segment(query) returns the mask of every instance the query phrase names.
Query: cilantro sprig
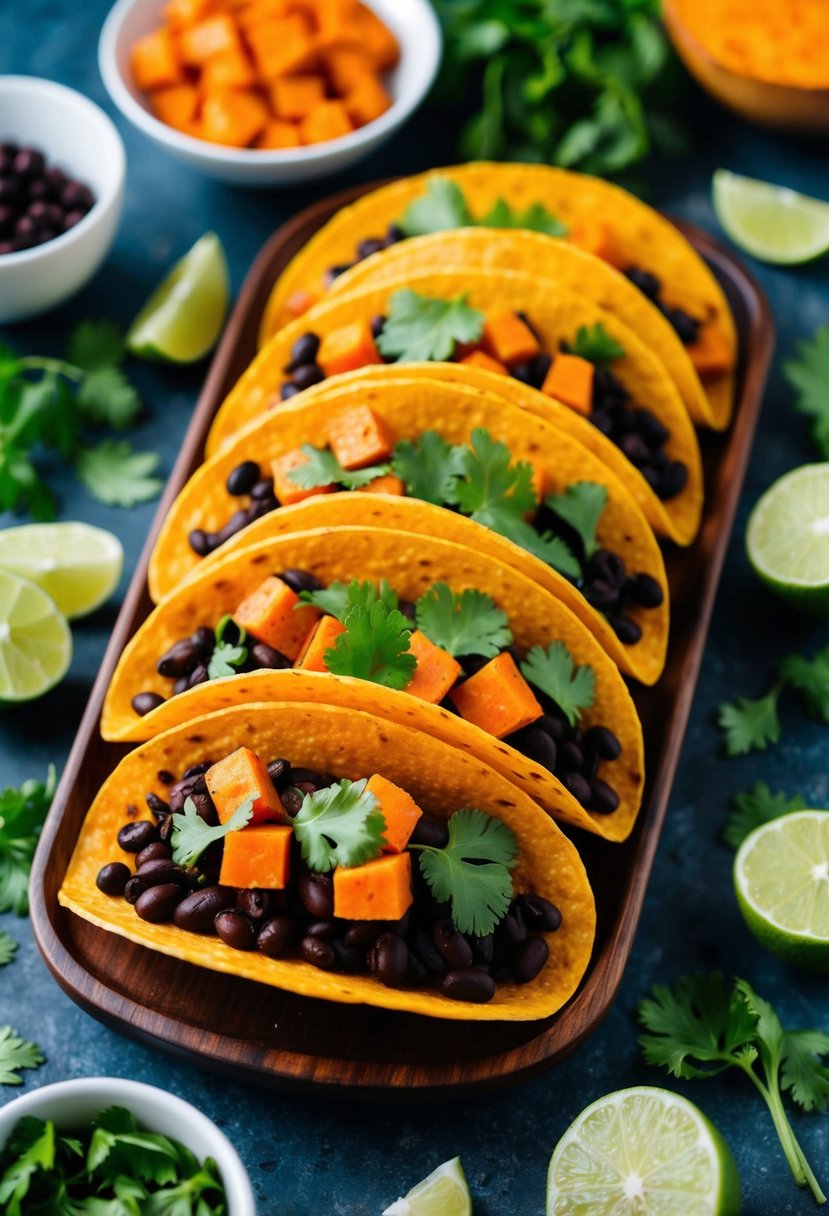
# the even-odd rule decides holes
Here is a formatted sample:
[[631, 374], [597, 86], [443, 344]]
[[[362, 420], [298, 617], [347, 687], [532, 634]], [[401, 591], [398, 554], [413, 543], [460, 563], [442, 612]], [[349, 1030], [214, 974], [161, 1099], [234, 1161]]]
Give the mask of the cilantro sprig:
[[249, 653], [246, 630], [235, 622], [231, 615], [227, 614], [220, 619], [215, 629], [215, 641], [213, 651], [208, 662], [208, 676], [210, 680], [236, 674], [246, 661]]
[[445, 361], [451, 359], [458, 343], [476, 342], [482, 337], [484, 325], [484, 314], [468, 306], [465, 293], [450, 299], [433, 298], [406, 288], [394, 291], [388, 303], [386, 320], [376, 344], [382, 355], [400, 361]]
[[530, 230], [553, 236], [565, 236], [569, 227], [555, 216], [540, 202], [532, 203], [522, 211], [515, 210], [505, 199], [499, 198], [485, 215], [478, 219], [473, 216], [461, 186], [450, 179], [437, 175], [429, 181], [425, 194], [411, 202], [396, 224], [407, 236], [413, 237], [465, 227], [501, 228]]
[[785, 1030], [772, 1006], [756, 994], [745, 980], [737, 979], [729, 992], [720, 974], [686, 976], [671, 987], [655, 986], [650, 997], [639, 1002], [639, 1018], [649, 1032], [639, 1039], [647, 1063], [665, 1067], [674, 1077], [706, 1079], [733, 1067], [743, 1071], [769, 1108], [783, 1151], [797, 1185], [808, 1185], [817, 1203], [825, 1202], [824, 1194], [790, 1124], [782, 1099], [786, 1091], [794, 1103], [806, 1111], [823, 1111], [829, 1103], [829, 1035], [819, 1030]]
[[56, 785], [55, 768], [50, 765], [45, 782], [34, 779], [27, 780], [20, 788], [8, 788], [0, 793], [0, 912], [12, 911], [21, 916], [28, 913], [28, 884], [31, 865], [39, 834], [52, 800]]
[[594, 670], [588, 665], [576, 666], [572, 656], [563, 642], [554, 640], [545, 650], [541, 645], [532, 646], [521, 664], [521, 671], [527, 681], [537, 687], [554, 701], [565, 715], [571, 727], [577, 725], [582, 710], [589, 708], [594, 703], [596, 678]]
[[796, 390], [795, 409], [811, 419], [811, 436], [823, 458], [829, 459], [829, 325], [821, 325], [815, 332], [811, 340], [798, 343], [797, 358], [786, 361], [783, 366], [784, 376]]
[[445, 582], [434, 585], [416, 601], [416, 616], [418, 628], [432, 642], [457, 658], [466, 655], [477, 655], [491, 659], [513, 641], [506, 613], [499, 609], [489, 595], [471, 587], [456, 594]]
[[386, 579], [381, 579], [379, 586], [367, 581], [352, 580], [349, 584], [336, 580], [323, 589], [300, 592], [300, 601], [305, 604], [310, 604], [343, 623], [349, 611], [354, 607], [361, 607], [367, 610], [377, 599], [381, 600], [389, 612], [398, 607], [398, 597]]
[[0, 967], [7, 965], [12, 961], [18, 948], [18, 943], [4, 931], [0, 933]]
[[382, 599], [378, 598], [369, 604], [353, 602], [343, 619], [345, 630], [336, 639], [333, 647], [325, 651], [324, 662], [332, 674], [359, 678], [400, 690], [409, 683], [416, 669], [416, 658], [410, 651], [411, 630], [408, 621], [397, 608], [389, 608]]
[[317, 448], [309, 444], [303, 444], [301, 450], [306, 458], [306, 462], [289, 471], [287, 478], [303, 489], [313, 489], [332, 484], [341, 485], [348, 490], [360, 489], [390, 470], [388, 462], [357, 470], [348, 470], [343, 467], [330, 449]]
[[170, 840], [172, 848], [172, 858], [175, 863], [184, 867], [192, 866], [212, 843], [224, 838], [229, 833], [241, 830], [250, 822], [253, 814], [253, 800], [249, 798], [243, 802], [223, 824], [210, 826], [199, 816], [192, 798], [188, 797], [183, 804], [183, 813], [173, 813], [172, 818], [173, 827]]
[[829, 725], [829, 645], [810, 659], [798, 654], [789, 655], [779, 664], [777, 681], [766, 695], [757, 699], [741, 697], [719, 707], [717, 719], [723, 734], [726, 756], [733, 757], [757, 750], [764, 750], [771, 743], [777, 743], [783, 733], [778, 710], [778, 701], [786, 688], [797, 691], [806, 713]]
[[460, 461], [463, 446], [451, 444], [436, 431], [426, 431], [413, 441], [401, 440], [395, 446], [392, 463], [393, 472], [403, 481], [410, 496], [438, 506], [452, 501], [454, 481], [461, 474]]
[[568, 352], [578, 356], [597, 366], [603, 367], [624, 355], [626, 350], [608, 333], [603, 324], [599, 322], [592, 326], [581, 326], [577, 331], [576, 338], [571, 343], [565, 344], [565, 348]]
[[807, 808], [807, 802], [799, 793], [790, 797], [779, 791], [773, 792], [765, 782], [759, 781], [749, 790], [734, 796], [732, 800], [733, 808], [723, 831], [723, 840], [734, 849], [738, 849], [743, 840], [756, 828], [779, 817]]
[[[22, 1083], [20, 1069], [33, 1069], [44, 1063], [45, 1058], [37, 1045], [21, 1038], [10, 1025], [0, 1027], [0, 1085], [16, 1086]], [[2, 1187], [0, 1185], [0, 1204], [3, 1199]]]
[[345, 779], [306, 795], [293, 821], [294, 831], [301, 847], [303, 858], [311, 869], [325, 874], [338, 864], [346, 867], [360, 865], [377, 857], [383, 849], [386, 824], [376, 797], [366, 789], [367, 778], [352, 782]]
[[569, 484], [563, 493], [546, 496], [545, 505], [577, 532], [583, 548], [585, 558], [590, 559], [600, 547], [596, 533], [601, 516], [606, 506], [608, 497], [607, 488], [601, 484], [582, 481]]

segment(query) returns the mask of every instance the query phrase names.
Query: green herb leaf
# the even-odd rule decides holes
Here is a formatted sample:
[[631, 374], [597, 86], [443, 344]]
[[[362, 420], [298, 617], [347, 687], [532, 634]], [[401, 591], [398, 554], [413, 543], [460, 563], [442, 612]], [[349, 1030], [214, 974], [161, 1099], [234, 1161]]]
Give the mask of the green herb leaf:
[[554, 641], [545, 649], [539, 645], [533, 646], [519, 667], [525, 678], [553, 700], [565, 715], [571, 726], [577, 725], [583, 710], [588, 708], [594, 703], [596, 677], [593, 669], [588, 664], [577, 667], [567, 647], [561, 641]]
[[355, 490], [367, 485], [376, 478], [388, 472], [390, 468], [388, 462], [357, 470], [345, 470], [330, 449], [316, 448], [309, 444], [303, 444], [301, 450], [307, 459], [305, 463], [289, 471], [288, 478], [303, 489], [312, 489], [330, 485], [340, 485], [349, 490]]
[[724, 736], [726, 755], [731, 758], [757, 750], [765, 750], [769, 743], [779, 742], [781, 730], [777, 709], [780, 686], [775, 686], [765, 697], [758, 699], [738, 698], [735, 702], [722, 704], [719, 709], [717, 719]]
[[452, 358], [457, 344], [477, 341], [483, 333], [484, 317], [482, 313], [468, 306], [465, 293], [448, 300], [425, 296], [406, 288], [393, 292], [388, 304], [386, 322], [377, 342], [378, 348], [383, 355], [402, 361], [444, 361]]
[[789, 655], [780, 665], [780, 676], [787, 685], [797, 690], [801, 695], [807, 712], [829, 725], [829, 646], [827, 646], [810, 661], [798, 654]]
[[448, 842], [442, 849], [419, 845], [408, 846], [418, 851], [420, 868], [435, 899], [450, 902], [452, 921], [461, 932], [484, 936], [491, 932], [506, 913], [513, 895], [511, 874], [519, 849], [515, 834], [500, 820], [475, 808], [464, 808], [454, 813], [448, 821]]
[[490, 596], [472, 587], [456, 594], [445, 582], [434, 585], [417, 600], [416, 607], [417, 627], [435, 644], [456, 657], [467, 655], [479, 655], [486, 658], [492, 658], [513, 641], [507, 614], [500, 610]]
[[318, 872], [328, 872], [336, 865], [355, 866], [379, 857], [385, 844], [384, 833], [386, 824], [375, 796], [366, 790], [367, 778], [354, 782], [343, 780], [306, 796], [294, 820], [294, 831], [300, 843], [303, 857], [310, 868]]
[[137, 392], [118, 368], [106, 366], [88, 372], [80, 383], [77, 399], [81, 412], [86, 420], [96, 425], [104, 425], [116, 430], [123, 430], [135, 423], [141, 411], [141, 401]]
[[114, 368], [120, 365], [124, 356], [124, 340], [120, 329], [115, 323], [105, 320], [94, 320], [88, 319], [80, 322], [70, 335], [67, 351], [69, 362], [84, 371], [91, 372], [106, 368]]
[[[246, 644], [247, 636], [246, 630], [236, 623], [228, 613], [220, 619], [215, 630], [215, 645], [208, 663], [208, 680], [234, 675], [247, 660], [250, 647]], [[235, 640], [231, 641], [227, 637], [228, 632], [232, 633]]]
[[10, 1025], [0, 1027], [0, 1085], [16, 1086], [23, 1082], [18, 1072], [23, 1069], [33, 1069], [43, 1063], [45, 1058], [36, 1044], [21, 1039]]
[[479, 226], [504, 229], [519, 229], [533, 231], [556, 237], [566, 236], [569, 230], [567, 225], [557, 218], [540, 202], [532, 203], [522, 211], [514, 210], [506, 200], [499, 198], [490, 210], [477, 222]]
[[368, 680], [390, 688], [403, 689], [415, 673], [416, 659], [410, 652], [411, 631], [407, 619], [396, 609], [391, 609], [379, 598], [369, 606], [355, 605], [350, 608], [344, 618], [345, 631], [336, 638], [334, 646], [325, 651], [324, 662], [332, 674]]
[[415, 441], [401, 440], [396, 444], [392, 464], [393, 471], [405, 484], [407, 495], [439, 506], [452, 501], [454, 480], [459, 473], [463, 449], [462, 445], [454, 446], [447, 442], [437, 431], [425, 431]]
[[11, 962], [18, 948], [18, 943], [4, 931], [0, 933], [0, 967], [4, 966]]
[[367, 610], [378, 600], [382, 601], [389, 613], [398, 607], [398, 596], [387, 580], [382, 579], [379, 586], [369, 581], [352, 580], [350, 584], [336, 580], [319, 591], [300, 591], [300, 599], [303, 603], [312, 605], [343, 623], [350, 610], [355, 607]]
[[596, 537], [596, 530], [607, 502], [608, 492], [604, 485], [588, 482], [578, 482], [569, 484], [563, 494], [549, 495], [545, 500], [545, 505], [574, 529], [578, 534], [582, 542], [586, 559], [590, 558], [600, 547]]
[[160, 462], [156, 453], [135, 451], [128, 441], [104, 440], [94, 447], [85, 447], [80, 450], [76, 463], [77, 474], [92, 495], [104, 504], [130, 507], [156, 498], [163, 487], [163, 481], [154, 474]]
[[446, 178], [437, 176], [431, 179], [423, 196], [412, 200], [397, 224], [407, 237], [414, 237], [474, 225], [474, 221], [461, 188], [458, 184]]
[[792, 1099], [806, 1111], [825, 1111], [829, 1102], [829, 1068], [821, 1057], [829, 1057], [829, 1035], [819, 1030], [794, 1030], [785, 1033], [782, 1051], [781, 1074], [781, 1089], [790, 1091]]
[[54, 1168], [56, 1153], [55, 1123], [30, 1116], [22, 1116], [14, 1126], [5, 1149], [4, 1156], [12, 1158], [0, 1178], [0, 1204], [6, 1205], [3, 1210], [13, 1216], [15, 1212], [22, 1213], [21, 1203], [30, 1191], [32, 1179], [40, 1170], [49, 1171]]
[[296, 605], [297, 609], [306, 604], [314, 606], [325, 614], [333, 616], [342, 623], [350, 606], [349, 595], [349, 585], [344, 582], [336, 580], [320, 590], [309, 591], [305, 590], [299, 592], [300, 603]]
[[593, 327], [583, 326], [579, 327], [574, 342], [564, 345], [567, 351], [584, 359], [597, 366], [605, 366], [609, 363], [625, 355], [625, 349], [609, 334], [601, 323], [596, 323]]
[[750, 790], [734, 796], [732, 800], [734, 809], [730, 815], [723, 832], [723, 840], [736, 850], [745, 838], [757, 827], [779, 817], [807, 807], [805, 799], [798, 794], [788, 797], [782, 792], [772, 792], [766, 782], [758, 781]]
[[798, 343], [797, 348], [798, 358], [786, 361], [783, 366], [784, 376], [797, 391], [794, 404], [797, 410], [812, 419], [811, 435], [823, 458], [829, 459], [829, 324], [817, 328], [811, 340]]
[[28, 883], [31, 864], [40, 831], [52, 800], [56, 784], [55, 767], [50, 765], [45, 783], [34, 779], [27, 780], [19, 789], [8, 788], [0, 793], [0, 912], [12, 911], [19, 915], [26, 915], [28, 911]]
[[250, 821], [253, 814], [253, 800], [249, 798], [239, 806], [225, 823], [210, 827], [198, 814], [192, 798], [188, 797], [183, 804], [183, 813], [173, 813], [172, 820], [173, 827], [171, 836], [172, 858], [175, 863], [184, 867], [192, 866], [209, 846], [216, 841], [223, 839], [228, 833], [242, 830]]

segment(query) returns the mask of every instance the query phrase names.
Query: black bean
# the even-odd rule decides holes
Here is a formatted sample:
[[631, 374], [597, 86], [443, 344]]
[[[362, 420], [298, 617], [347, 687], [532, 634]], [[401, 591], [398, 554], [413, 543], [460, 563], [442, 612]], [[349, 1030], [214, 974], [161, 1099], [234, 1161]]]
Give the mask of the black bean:
[[615, 585], [603, 579], [597, 578], [587, 583], [585, 590], [585, 597], [591, 605], [599, 611], [607, 611], [615, 606], [619, 599], [619, 590]]
[[357, 254], [359, 261], [367, 258], [383, 250], [386, 246], [385, 241], [381, 238], [365, 238], [358, 243], [357, 248]]
[[214, 919], [214, 927], [217, 934], [224, 943], [235, 950], [250, 950], [254, 947], [256, 939], [256, 933], [251, 923], [243, 913], [234, 909], [225, 909], [217, 913]]
[[444, 848], [448, 841], [448, 828], [445, 821], [424, 812], [416, 823], [410, 838], [411, 843], [437, 848]]
[[559, 764], [564, 771], [573, 771], [580, 772], [584, 763], [584, 757], [582, 752], [578, 745], [571, 741], [567, 741], [559, 747]]
[[608, 622], [616, 635], [624, 645], [633, 645], [641, 639], [642, 633], [641, 628], [635, 620], [623, 614], [608, 616]]
[[176, 884], [160, 884], [148, 888], [140, 895], [135, 903], [135, 910], [140, 918], [151, 923], [162, 923], [170, 920], [183, 895], [182, 888]]
[[308, 792], [327, 787], [334, 783], [334, 778], [328, 774], [322, 773], [311, 769], [299, 767], [292, 767], [292, 783], [299, 787], [308, 787]]
[[200, 934], [212, 934], [215, 928], [214, 921], [219, 912], [229, 909], [233, 906], [234, 894], [229, 888], [217, 885], [213, 885], [194, 891], [183, 898], [176, 908], [173, 917], [174, 924], [181, 929]]
[[289, 787], [280, 791], [280, 797], [284, 810], [290, 817], [294, 817], [300, 810], [303, 802], [303, 796], [299, 790], [293, 787]]
[[250, 492], [251, 498], [258, 501], [265, 500], [273, 498], [274, 488], [273, 478], [265, 478], [255, 483]]
[[202, 657], [208, 657], [212, 652], [215, 645], [215, 632], [210, 626], [200, 626], [191, 634], [190, 639], [193, 644], [197, 647]]
[[494, 955], [494, 934], [488, 934], [483, 936], [476, 936], [472, 938], [471, 943], [473, 958], [473, 964], [488, 967], [492, 964]]
[[309, 363], [298, 366], [294, 370], [292, 376], [293, 383], [301, 392], [324, 380], [325, 376], [321, 368], [315, 363]]
[[276, 784], [289, 777], [291, 769], [290, 763], [286, 760], [282, 758], [277, 758], [267, 763], [267, 771], [272, 781]]
[[333, 882], [330, 875], [306, 871], [300, 875], [297, 885], [299, 897], [307, 911], [318, 920], [327, 920], [332, 918], [334, 914]]
[[147, 888], [164, 883], [177, 883], [183, 886], [189, 885], [188, 876], [184, 870], [173, 861], [171, 857], [150, 860], [143, 864], [138, 871], [138, 875]]
[[[306, 332], [293, 342], [290, 352], [292, 363], [298, 366], [314, 363], [320, 346], [320, 339], [318, 335], [312, 332]], [[290, 367], [284, 370], [292, 370]]]
[[319, 968], [326, 970], [332, 970], [336, 968], [337, 962], [337, 955], [332, 943], [316, 937], [305, 937], [300, 944], [300, 952], [305, 961]]
[[607, 782], [595, 776], [591, 785], [591, 794], [588, 804], [588, 808], [600, 814], [611, 814], [618, 808], [620, 800], [615, 790]]
[[159, 836], [161, 841], [166, 842], [170, 840], [172, 834], [173, 824], [173, 820], [172, 815], [167, 815], [160, 819], [158, 824]]
[[259, 668], [274, 670], [284, 669], [292, 667], [292, 663], [285, 655], [263, 642], [256, 642], [250, 649], [250, 659], [254, 669]]
[[609, 728], [599, 725], [593, 725], [584, 733], [584, 743], [593, 748], [602, 759], [610, 761], [617, 759], [621, 752], [621, 746], [616, 736]]
[[183, 774], [184, 780], [202, 776], [213, 766], [213, 760], [206, 760], [188, 767]]
[[242, 508], [234, 512], [231, 516], [216, 534], [215, 538], [217, 546], [225, 543], [243, 529], [248, 526], [251, 520], [250, 508]]
[[659, 494], [662, 499], [667, 500], [675, 497], [683, 491], [687, 483], [688, 477], [688, 468], [682, 461], [671, 461], [662, 475], [659, 485]]
[[64, 217], [63, 224], [63, 230], [67, 231], [75, 226], [85, 217], [86, 211], [83, 209], [74, 209], [76, 210], [67, 211]]
[[129, 904], [134, 905], [142, 894], [148, 889], [146, 885], [137, 875], [133, 875], [126, 883], [123, 894], [125, 899]]
[[452, 999], [475, 1003], [486, 1003], [494, 997], [496, 990], [495, 980], [485, 972], [474, 969], [449, 971], [439, 984], [439, 990], [445, 996]]
[[530, 759], [552, 772], [556, 768], [557, 750], [556, 744], [547, 731], [532, 724], [508, 736], [503, 741], [514, 747]]
[[159, 840], [152, 843], [136, 855], [136, 866], [139, 870], [150, 862], [158, 860], [168, 860], [171, 856], [171, 850], [168, 844]]
[[248, 494], [259, 479], [261, 474], [259, 465], [251, 460], [246, 460], [235, 467], [228, 476], [226, 482], [226, 489], [229, 494], [236, 497]]
[[280, 388], [280, 399], [283, 401], [287, 400], [300, 393], [299, 387], [291, 381], [285, 381]]
[[173, 686], [172, 695], [178, 695], [186, 691], [189, 686], [189, 674], [176, 679]]
[[156, 665], [158, 673], [164, 677], [173, 678], [189, 675], [199, 662], [199, 649], [189, 637], [175, 643], [158, 661]]
[[407, 620], [412, 623], [416, 623], [416, 606], [414, 602], [406, 599], [402, 599], [398, 601], [398, 609]]
[[188, 678], [188, 688], [193, 688], [204, 682], [208, 681], [209, 677], [208, 669], [206, 665], [200, 663], [193, 671]]
[[373, 944], [368, 955], [368, 964], [373, 976], [386, 986], [395, 988], [400, 987], [406, 982], [409, 963], [409, 950], [404, 940], [398, 935], [392, 932], [387, 932], [380, 935]]
[[99, 871], [96, 878], [96, 885], [102, 893], [112, 896], [119, 896], [123, 895], [125, 887], [131, 876], [130, 868], [122, 862], [112, 862], [104, 865]]
[[516, 903], [520, 908], [525, 923], [530, 930], [537, 931], [541, 930], [555, 931], [560, 927], [562, 918], [559, 909], [545, 898], [535, 893], [523, 893], [516, 897]]
[[547, 733], [554, 742], [559, 743], [564, 739], [567, 733], [567, 726], [565, 720], [559, 713], [547, 712], [533, 724], [535, 728], [542, 729]]
[[8, 176], [0, 177], [0, 201], [7, 203], [14, 203], [22, 193], [21, 184], [15, 177]]
[[411, 947], [416, 953], [430, 974], [437, 976], [444, 976], [447, 970], [446, 963], [434, 944], [431, 932], [422, 926], [417, 926], [413, 932], [411, 940]]
[[217, 826], [219, 822], [218, 814], [214, 803], [210, 795], [206, 792], [195, 792], [189, 796], [197, 815], [209, 826]]
[[636, 267], [630, 267], [623, 272], [629, 280], [641, 291], [647, 296], [652, 299], [656, 299], [660, 293], [661, 287], [660, 281], [654, 274]]
[[644, 408], [639, 408], [633, 412], [632, 416], [637, 429], [651, 447], [660, 447], [667, 441], [670, 433], [658, 417], [649, 410]]
[[561, 781], [564, 786], [582, 806], [586, 806], [591, 796], [591, 791], [590, 786], [586, 779], [578, 772], [566, 772], [561, 777]]
[[675, 330], [682, 343], [688, 345], [695, 343], [699, 337], [700, 322], [682, 309], [662, 306], [662, 310], [666, 318]]
[[[63, 204], [67, 209], [77, 209], [85, 212], [89, 210], [94, 202], [94, 197], [88, 186], [76, 181], [68, 181], [62, 188], [60, 197]], [[37, 170], [38, 174], [43, 172], [42, 157], [41, 164]]]
[[441, 919], [432, 926], [432, 939], [437, 950], [451, 969], [459, 969], [470, 967], [473, 961], [471, 947], [465, 938], [451, 921], [447, 919]]
[[278, 915], [267, 921], [259, 931], [256, 941], [256, 949], [268, 957], [273, 958], [282, 957], [292, 945], [295, 940], [297, 932], [296, 924], [292, 917], [285, 915]]
[[539, 936], [533, 936], [526, 939], [517, 949], [512, 964], [512, 974], [517, 984], [527, 984], [537, 977], [549, 959], [549, 947], [545, 939]]
[[647, 463], [651, 455], [651, 450], [645, 439], [633, 432], [632, 432], [621, 437], [617, 446], [632, 464], [639, 465]]
[[660, 583], [654, 578], [647, 574], [639, 573], [628, 579], [625, 585], [625, 592], [635, 603], [646, 608], [655, 608], [662, 604], [664, 596]]
[[272, 904], [270, 891], [256, 888], [238, 890], [236, 894], [236, 905], [251, 921], [264, 923], [272, 914], [274, 910]]
[[118, 832], [117, 839], [119, 845], [125, 852], [137, 853], [151, 843], [158, 839], [156, 824], [148, 820], [135, 820], [124, 824]]
[[0, 205], [0, 235], [5, 236], [10, 235], [13, 230], [15, 214], [14, 210], [9, 205]]
[[38, 151], [26, 148], [19, 150], [13, 161], [13, 171], [20, 177], [29, 179], [37, 177], [43, 174], [45, 167], [44, 156]]
[[540, 389], [543, 384], [552, 361], [551, 355], [541, 354], [529, 359], [513, 364], [510, 368], [510, 376], [536, 389]]
[[165, 702], [165, 698], [159, 694], [151, 691], [143, 691], [133, 697], [131, 701], [131, 705], [134, 711], [140, 716], [144, 716]]
[[386, 318], [383, 314], [372, 317], [370, 326], [372, 335], [375, 341], [379, 338], [385, 326]]
[[376, 921], [359, 921], [351, 924], [346, 931], [344, 940], [347, 946], [368, 949], [381, 933], [388, 930], [388, 922]]
[[206, 556], [211, 552], [213, 547], [212, 540], [207, 532], [202, 529], [195, 529], [190, 531], [188, 538], [188, 542], [191, 548], [197, 555], [202, 557]]
[[288, 568], [278, 576], [297, 594], [306, 591], [310, 592], [322, 590], [324, 585], [316, 576], [307, 571], [295, 568]]
[[339, 922], [334, 919], [326, 919], [313, 921], [305, 927], [305, 934], [309, 937], [319, 938], [327, 941], [331, 941], [338, 936], [341, 927]]
[[348, 946], [336, 939], [331, 942], [335, 951], [338, 969], [351, 973], [364, 971], [366, 966], [366, 952], [360, 948]]
[[508, 911], [501, 920], [496, 927], [495, 934], [496, 941], [510, 948], [510, 954], [527, 936], [527, 928], [524, 922], [520, 904], [514, 899]]
[[419, 956], [410, 949], [409, 954], [407, 981], [410, 984], [417, 987], [425, 986], [428, 982], [430, 977], [429, 972]]

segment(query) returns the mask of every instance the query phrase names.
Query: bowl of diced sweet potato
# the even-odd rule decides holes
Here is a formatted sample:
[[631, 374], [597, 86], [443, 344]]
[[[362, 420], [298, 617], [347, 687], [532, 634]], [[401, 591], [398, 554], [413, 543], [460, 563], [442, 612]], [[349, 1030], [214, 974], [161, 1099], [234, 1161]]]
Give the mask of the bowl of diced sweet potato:
[[215, 178], [236, 183], [265, 186], [291, 185], [341, 170], [387, 140], [424, 98], [439, 66], [441, 47], [440, 29], [428, 0], [118, 0], [102, 28], [99, 50], [100, 71], [112, 99], [130, 121], [169, 152]]

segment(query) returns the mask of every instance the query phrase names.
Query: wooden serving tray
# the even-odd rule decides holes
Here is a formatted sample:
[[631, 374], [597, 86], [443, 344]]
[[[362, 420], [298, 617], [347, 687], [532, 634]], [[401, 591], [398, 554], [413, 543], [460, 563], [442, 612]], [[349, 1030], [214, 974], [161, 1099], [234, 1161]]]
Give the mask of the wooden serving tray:
[[202, 459], [202, 444], [215, 410], [255, 354], [259, 321], [274, 279], [303, 244], [338, 209], [372, 187], [368, 185], [328, 199], [302, 212], [273, 236], [254, 263], [217, 352], [106, 653], [37, 849], [31, 878], [31, 914], [38, 945], [56, 981], [88, 1013], [129, 1036], [231, 1075], [269, 1085], [300, 1088], [319, 1086], [332, 1093], [388, 1098], [409, 1093], [445, 1095], [522, 1079], [561, 1060], [594, 1031], [609, 1009], [630, 953], [680, 753], [720, 574], [747, 465], [773, 346], [773, 324], [765, 297], [749, 273], [706, 233], [684, 224], [679, 225], [711, 266], [728, 296], [741, 340], [736, 418], [728, 434], [702, 433], [706, 502], [700, 535], [691, 549], [666, 554], [673, 606], [667, 668], [657, 687], [634, 693], [645, 733], [647, 782], [642, 810], [631, 838], [620, 846], [575, 831], [598, 902], [598, 926], [593, 959], [578, 993], [559, 1014], [538, 1023], [477, 1023], [473, 1035], [466, 1024], [303, 998], [170, 959], [93, 926], [58, 906], [57, 895], [86, 811], [103, 780], [128, 748], [102, 742], [97, 729], [104, 693], [121, 650], [152, 607], [146, 589], [147, 562], [155, 534], [175, 495]]

